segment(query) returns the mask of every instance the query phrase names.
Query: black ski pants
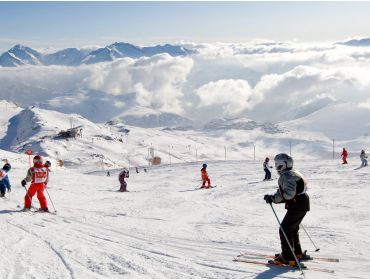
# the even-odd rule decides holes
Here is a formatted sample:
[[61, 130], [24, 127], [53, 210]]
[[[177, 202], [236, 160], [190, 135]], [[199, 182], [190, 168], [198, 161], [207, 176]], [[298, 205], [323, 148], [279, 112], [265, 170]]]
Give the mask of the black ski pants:
[[128, 183], [124, 182], [119, 183], [122, 184], [120, 186], [120, 190], [119, 191], [123, 192], [127, 191], [127, 184]]
[[264, 180], [270, 180], [271, 178], [271, 173], [269, 169], [265, 168], [264, 170], [265, 172], [265, 176]]
[[[281, 224], [282, 228], [287, 236], [290, 244], [293, 248], [295, 254], [298, 255], [302, 254], [302, 250], [299, 239], [299, 232], [298, 234], [300, 224], [305, 216], [307, 212], [306, 211], [302, 211], [288, 210]], [[280, 237], [282, 252], [283, 257], [288, 260], [294, 260], [294, 257], [292, 253], [281, 229], [279, 229], [279, 233]]]

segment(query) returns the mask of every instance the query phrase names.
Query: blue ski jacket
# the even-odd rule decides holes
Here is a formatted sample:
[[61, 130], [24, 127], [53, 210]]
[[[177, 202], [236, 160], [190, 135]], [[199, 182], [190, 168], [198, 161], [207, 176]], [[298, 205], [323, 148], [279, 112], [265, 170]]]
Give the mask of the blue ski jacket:
[[0, 179], [0, 189], [5, 189], [5, 187], [8, 191], [11, 190], [11, 185], [7, 174], [1, 181]]

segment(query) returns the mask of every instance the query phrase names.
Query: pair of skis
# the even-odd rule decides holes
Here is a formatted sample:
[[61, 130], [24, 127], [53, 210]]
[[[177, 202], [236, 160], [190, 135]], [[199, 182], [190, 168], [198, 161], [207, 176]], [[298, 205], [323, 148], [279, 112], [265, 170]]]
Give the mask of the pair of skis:
[[[24, 210], [24, 208], [20, 210], [18, 210], [18, 212], [27, 213], [37, 214], [38, 213], [43, 214], [41, 213], [50, 214], [57, 215], [57, 211], [44, 211], [37, 208], [33, 206], [30, 207], [32, 208], [28, 210]], [[17, 205], [17, 208], [21, 208], [21, 205]]]
[[200, 190], [205, 189], [216, 188], [217, 186], [216, 184], [215, 186], [203, 187], [199, 187], [193, 190]]
[[216, 184], [215, 186], [211, 186], [207, 188], [208, 187], [201, 188], [203, 187], [197, 187], [194, 189], [186, 190], [178, 191], [181, 192], [187, 192], [194, 191], [203, 190], [215, 188], [218, 186]]
[[[254, 264], [263, 265], [267, 266], [280, 267], [294, 269], [299, 269], [299, 267], [297, 266], [293, 266], [286, 264], [277, 263], [272, 260], [276, 257], [275, 256], [252, 252], [240, 252], [240, 254], [235, 257], [233, 261]], [[308, 270], [329, 273], [334, 273], [334, 270], [322, 268], [313, 267], [309, 267], [309, 268], [301, 263], [301, 268], [304, 270]], [[312, 257], [306, 261], [315, 260], [327, 262], [339, 262], [339, 259], [335, 258], [323, 257]], [[267, 261], [257, 260], [258, 259], [266, 259], [269, 261], [265, 262]]]

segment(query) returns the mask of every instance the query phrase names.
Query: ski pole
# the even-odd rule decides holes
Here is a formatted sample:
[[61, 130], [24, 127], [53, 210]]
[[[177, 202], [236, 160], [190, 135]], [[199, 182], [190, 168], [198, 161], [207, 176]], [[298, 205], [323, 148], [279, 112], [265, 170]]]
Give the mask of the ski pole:
[[315, 248], [316, 249], [315, 252], [317, 252], [321, 249], [317, 247], [313, 241], [303, 225], [304, 224], [299, 225], [302, 227], [308, 237]]
[[47, 193], [51, 203], [54, 209], [55, 214], [57, 211], [55, 208], [55, 207], [49, 193], [47, 189], [45, 189]]
[[27, 195], [31, 202], [31, 208], [35, 208], [33, 207], [32, 198], [29, 196], [28, 191], [28, 190], [26, 186], [22, 186], [24, 187], [26, 191], [26, 195]]
[[303, 271], [300, 263], [297, 258], [291, 245], [283, 228], [281, 225], [280, 221], [276, 213], [272, 204], [273, 203], [269, 203], [274, 214], [279, 224], [280, 229], [282, 232], [290, 249], [299, 268], [304, 278], [305, 278], [305, 275]]

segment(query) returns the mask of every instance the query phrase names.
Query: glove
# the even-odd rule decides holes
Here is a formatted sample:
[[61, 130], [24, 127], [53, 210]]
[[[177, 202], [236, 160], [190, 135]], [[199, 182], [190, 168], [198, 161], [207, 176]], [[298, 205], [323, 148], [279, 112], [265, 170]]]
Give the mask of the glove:
[[266, 195], [265, 194], [264, 199], [266, 202], [266, 203], [270, 204], [273, 203], [273, 195]]
[[22, 186], [25, 187], [27, 183], [25, 180], [22, 180], [21, 183]]

